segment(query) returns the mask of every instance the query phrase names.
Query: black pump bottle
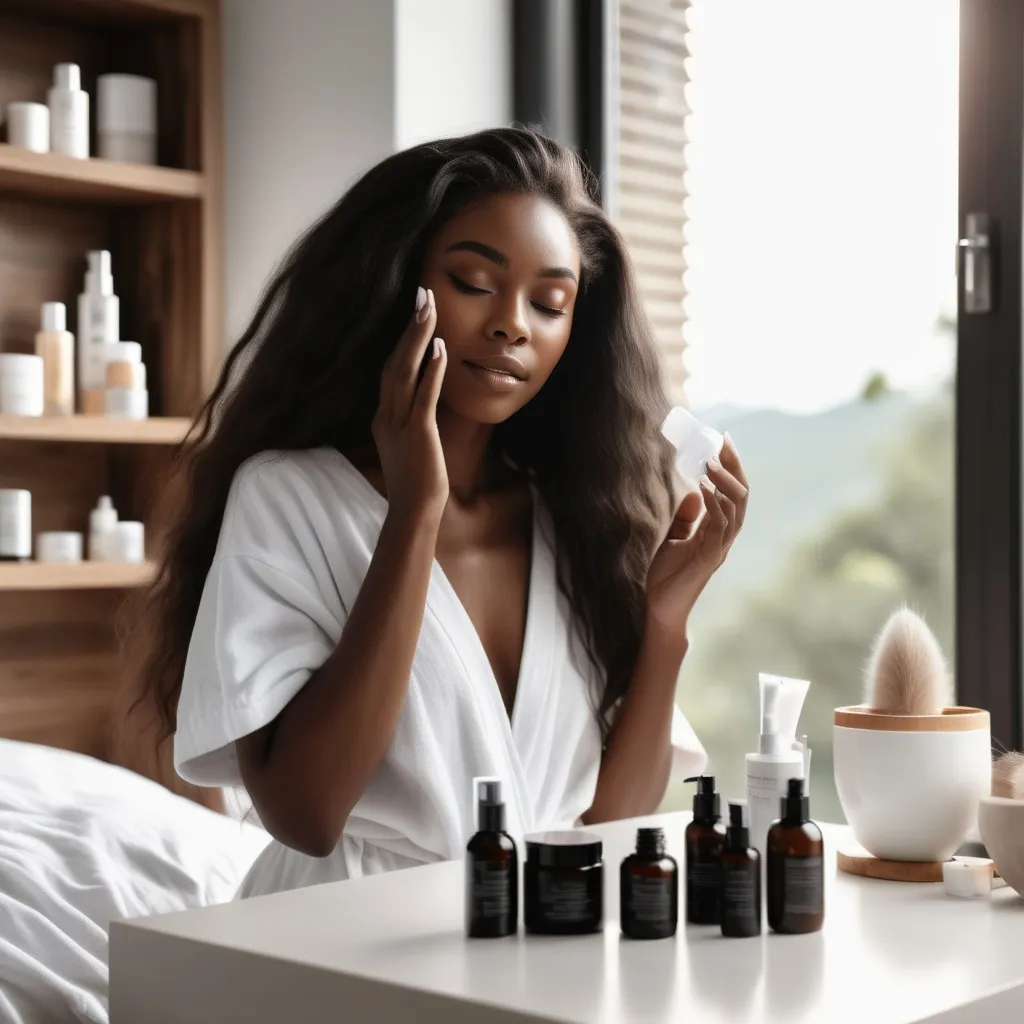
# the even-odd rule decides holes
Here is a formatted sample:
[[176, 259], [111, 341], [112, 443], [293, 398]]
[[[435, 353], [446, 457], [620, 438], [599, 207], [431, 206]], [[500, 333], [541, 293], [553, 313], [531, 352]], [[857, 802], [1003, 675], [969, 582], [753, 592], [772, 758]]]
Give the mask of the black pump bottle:
[[704, 925], [717, 925], [721, 923], [721, 855], [725, 841], [725, 829], [721, 823], [720, 798], [715, 789], [715, 776], [702, 775], [684, 780], [697, 783], [697, 791], [693, 800], [693, 819], [687, 826], [685, 834], [686, 919], [689, 924]]

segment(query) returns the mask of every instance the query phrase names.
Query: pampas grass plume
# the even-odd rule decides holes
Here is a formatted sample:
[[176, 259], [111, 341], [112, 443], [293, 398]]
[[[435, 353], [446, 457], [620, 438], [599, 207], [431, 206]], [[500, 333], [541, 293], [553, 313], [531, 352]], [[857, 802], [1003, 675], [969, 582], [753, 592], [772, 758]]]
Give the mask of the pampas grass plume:
[[994, 761], [992, 777], [992, 796], [1024, 800], [1024, 754], [1018, 752], [1010, 751], [1002, 755]]
[[951, 686], [948, 668], [938, 641], [923, 619], [905, 606], [892, 615], [876, 639], [866, 674], [866, 702], [872, 710], [901, 715], [938, 715], [951, 701]]

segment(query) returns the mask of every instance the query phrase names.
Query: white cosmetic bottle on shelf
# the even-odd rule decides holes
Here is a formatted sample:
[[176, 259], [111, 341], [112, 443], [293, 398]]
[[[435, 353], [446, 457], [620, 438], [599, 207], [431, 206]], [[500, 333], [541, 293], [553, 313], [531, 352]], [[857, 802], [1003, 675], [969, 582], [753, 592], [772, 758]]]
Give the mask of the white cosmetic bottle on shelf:
[[41, 329], [36, 336], [35, 342], [36, 354], [43, 359], [44, 385], [44, 414], [50, 416], [68, 416], [74, 413], [74, 337], [66, 328], [66, 309], [63, 303], [49, 302], [42, 305]]
[[78, 300], [78, 373], [82, 412], [89, 414], [103, 414], [105, 410], [104, 394], [107, 358], [110, 347], [120, 341], [119, 298], [114, 293], [110, 251], [100, 250], [87, 253], [88, 266], [84, 289]]
[[759, 851], [765, 863], [767, 833], [774, 821], [780, 817], [781, 800], [786, 796], [789, 778], [808, 779], [810, 752], [805, 737], [797, 737], [796, 731], [803, 704], [810, 685], [808, 681], [760, 673], [759, 678], [761, 701], [761, 730], [757, 752], [746, 754], [746, 792], [749, 811], [749, 845]]
[[50, 114], [50, 148], [52, 152], [80, 159], [87, 159], [89, 155], [89, 95], [81, 87], [81, 71], [76, 63], [60, 63], [54, 67], [54, 85], [49, 89], [47, 97]]
[[115, 535], [118, 522], [118, 514], [109, 496], [100, 496], [96, 507], [90, 512], [88, 553], [89, 561], [111, 562], [116, 560]]

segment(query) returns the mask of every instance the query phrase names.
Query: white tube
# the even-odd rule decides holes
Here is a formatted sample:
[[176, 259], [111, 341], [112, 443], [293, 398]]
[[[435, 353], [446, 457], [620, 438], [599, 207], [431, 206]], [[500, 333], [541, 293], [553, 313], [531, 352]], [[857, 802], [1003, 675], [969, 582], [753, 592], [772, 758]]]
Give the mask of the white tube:
[[803, 704], [810, 686], [808, 681], [761, 673], [759, 679], [761, 706], [761, 730], [757, 752], [746, 754], [746, 789], [750, 823], [750, 845], [758, 850], [764, 863], [767, 832], [780, 815], [781, 801], [785, 796], [790, 778], [805, 778], [811, 752], [795, 735]]

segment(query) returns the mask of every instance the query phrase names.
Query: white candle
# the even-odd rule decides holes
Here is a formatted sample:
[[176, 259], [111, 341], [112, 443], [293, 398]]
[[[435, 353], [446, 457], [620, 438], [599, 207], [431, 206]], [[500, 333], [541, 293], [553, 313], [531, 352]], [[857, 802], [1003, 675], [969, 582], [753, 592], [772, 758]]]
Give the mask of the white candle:
[[992, 889], [994, 870], [993, 863], [990, 859], [971, 857], [959, 857], [943, 863], [943, 880], [946, 893], [952, 896], [964, 898], [973, 898], [989, 896]]

